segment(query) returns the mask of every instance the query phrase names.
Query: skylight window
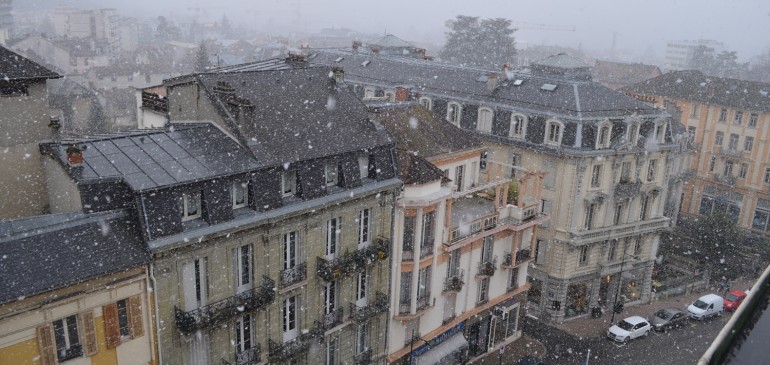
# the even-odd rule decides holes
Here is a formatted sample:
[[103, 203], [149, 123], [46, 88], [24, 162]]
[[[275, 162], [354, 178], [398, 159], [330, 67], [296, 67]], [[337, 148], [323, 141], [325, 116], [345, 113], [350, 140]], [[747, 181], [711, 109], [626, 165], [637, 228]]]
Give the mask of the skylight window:
[[516, 79], [513, 84], [515, 86], [519, 86], [523, 84], [524, 80], [520, 79]]
[[344, 58], [345, 57], [338, 57], [334, 62], [338, 63], [342, 61]]
[[699, 85], [702, 87], [706, 86], [706, 82], [701, 82]]
[[544, 84], [541, 87], [542, 90], [550, 91], [554, 91], [557, 89], [558, 85], [550, 84], [546, 84], [548, 83]]
[[371, 61], [369, 60], [367, 60], [362, 63], [361, 64], [362, 67], [365, 67], [371, 63]]

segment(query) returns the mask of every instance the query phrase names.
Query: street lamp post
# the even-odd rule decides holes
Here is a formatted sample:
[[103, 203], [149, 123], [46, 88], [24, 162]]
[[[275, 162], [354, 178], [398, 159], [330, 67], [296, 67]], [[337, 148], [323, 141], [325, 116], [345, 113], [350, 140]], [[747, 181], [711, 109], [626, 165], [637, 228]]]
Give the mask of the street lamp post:
[[614, 323], [614, 319], [616, 311], [618, 298], [622, 285], [622, 276], [624, 265], [627, 256], [627, 250], [628, 244], [625, 244], [624, 247], [623, 255], [620, 268], [617, 288], [615, 298], [613, 302], [612, 314], [611, 319], [611, 323]]

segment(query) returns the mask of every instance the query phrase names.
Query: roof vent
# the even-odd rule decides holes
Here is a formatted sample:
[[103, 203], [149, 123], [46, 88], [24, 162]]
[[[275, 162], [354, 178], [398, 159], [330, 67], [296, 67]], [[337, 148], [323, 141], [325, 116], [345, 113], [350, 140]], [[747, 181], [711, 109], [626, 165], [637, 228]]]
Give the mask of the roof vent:
[[364, 67], [368, 66], [371, 62], [371, 60], [367, 60], [361, 63], [362, 68], [363, 67]]
[[516, 79], [513, 84], [515, 86], [519, 86], [523, 84], [524, 80], [520, 79]]
[[554, 91], [557, 89], [558, 85], [550, 84], [546, 83], [541, 86], [541, 90], [550, 91]]
[[337, 63], [342, 62], [340, 61], [344, 60], [344, 57], [340, 57], [336, 58], [334, 62]]

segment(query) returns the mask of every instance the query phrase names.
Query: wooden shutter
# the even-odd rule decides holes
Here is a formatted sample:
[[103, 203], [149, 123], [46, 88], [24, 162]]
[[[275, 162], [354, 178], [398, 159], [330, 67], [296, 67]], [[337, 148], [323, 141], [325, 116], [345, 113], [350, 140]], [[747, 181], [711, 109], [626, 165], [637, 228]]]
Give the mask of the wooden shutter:
[[116, 303], [112, 303], [105, 306], [103, 306], [103, 316], [105, 328], [106, 348], [111, 349], [117, 347], [120, 343], [120, 334], [118, 316]]
[[142, 303], [141, 295], [137, 295], [129, 298], [128, 297], [129, 311], [130, 330], [132, 338], [140, 337], [144, 335], [143, 328]]
[[81, 326], [84, 339], [83, 344], [83, 349], [86, 356], [92, 356], [98, 352], [98, 346], [96, 338], [94, 316], [92, 311], [88, 311], [80, 314]]
[[41, 365], [56, 365], [57, 363], [55, 349], [55, 345], [50, 324], [37, 327], [36, 331], [39, 349]]

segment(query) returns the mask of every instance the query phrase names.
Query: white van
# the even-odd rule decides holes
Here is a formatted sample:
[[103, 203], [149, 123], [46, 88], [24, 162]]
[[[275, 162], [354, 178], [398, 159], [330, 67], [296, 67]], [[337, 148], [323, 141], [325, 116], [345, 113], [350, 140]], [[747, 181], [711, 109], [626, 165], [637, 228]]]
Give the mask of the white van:
[[723, 299], [721, 296], [714, 294], [708, 294], [701, 297], [691, 304], [687, 309], [691, 318], [701, 320], [708, 317], [723, 314]]

